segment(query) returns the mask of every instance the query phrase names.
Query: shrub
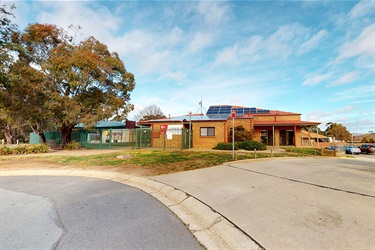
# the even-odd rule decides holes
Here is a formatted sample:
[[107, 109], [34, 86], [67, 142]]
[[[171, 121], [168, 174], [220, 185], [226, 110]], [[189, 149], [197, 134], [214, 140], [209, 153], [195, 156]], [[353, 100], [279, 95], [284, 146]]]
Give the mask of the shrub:
[[16, 155], [25, 154], [40, 153], [44, 153], [49, 152], [49, 148], [47, 145], [43, 144], [37, 144], [39, 145], [23, 146], [19, 146], [12, 148], [6, 147], [1, 147], [0, 150], [0, 155]]
[[12, 150], [8, 147], [4, 146], [6, 147], [1, 147], [0, 150], [0, 155], [8, 155], [12, 154]]
[[[224, 150], [232, 150], [232, 143], [229, 143], [221, 142], [217, 144], [213, 149]], [[234, 149], [237, 150], [239, 149], [239, 142], [235, 142]]]
[[12, 154], [16, 155], [23, 154], [27, 154], [28, 152], [27, 147], [25, 146], [18, 146], [16, 147], [11, 149], [12, 153]]
[[[256, 141], [248, 140], [249, 141], [235, 142], [234, 145], [234, 149], [236, 150], [240, 149], [249, 150], [265, 150], [267, 149], [266, 145]], [[228, 142], [229, 143], [225, 143], [221, 142], [223, 143], [219, 143], [212, 149], [225, 150], [232, 150], [232, 143]]]
[[[235, 142], [239, 141], [243, 141], [252, 140], [253, 136], [253, 135], [250, 131], [246, 130], [243, 126], [236, 126], [234, 130], [234, 136]], [[229, 137], [229, 141], [232, 141], [232, 127], [230, 130]]]
[[66, 150], [70, 150], [79, 149], [81, 146], [79, 142], [75, 141], [72, 141], [64, 145], [64, 149]]
[[240, 147], [241, 149], [248, 150], [265, 150], [267, 149], [266, 145], [263, 144], [259, 142], [250, 140], [249, 141], [245, 141], [241, 142]]
[[38, 144], [36, 145], [35, 145], [27, 147], [28, 154], [35, 153], [46, 153], [50, 151], [48, 150], [50, 150], [48, 145], [44, 144]]

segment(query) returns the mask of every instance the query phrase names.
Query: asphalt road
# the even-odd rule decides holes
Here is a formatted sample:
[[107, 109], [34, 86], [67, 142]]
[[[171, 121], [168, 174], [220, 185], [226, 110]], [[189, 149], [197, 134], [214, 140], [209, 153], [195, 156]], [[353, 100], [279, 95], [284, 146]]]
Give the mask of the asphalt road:
[[266, 249], [375, 249], [375, 155], [360, 155], [353, 158], [296, 158], [255, 161], [251, 160], [234, 162], [210, 168], [154, 177], [151, 179], [176, 187], [203, 202], [235, 224]]
[[1, 200], [0, 221], [1, 249], [123, 249], [203, 249], [182, 222], [167, 208], [151, 196], [137, 189], [111, 181], [80, 177], [0, 177], [0, 194]]

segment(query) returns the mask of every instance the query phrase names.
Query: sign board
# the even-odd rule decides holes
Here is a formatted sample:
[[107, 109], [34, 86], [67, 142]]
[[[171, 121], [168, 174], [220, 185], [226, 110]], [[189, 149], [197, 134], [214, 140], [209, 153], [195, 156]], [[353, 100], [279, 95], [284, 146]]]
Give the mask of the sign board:
[[236, 111], [234, 110], [232, 110], [231, 117], [234, 118], [236, 117]]
[[161, 125], [160, 128], [160, 133], [161, 135], [165, 135], [168, 128], [168, 125]]

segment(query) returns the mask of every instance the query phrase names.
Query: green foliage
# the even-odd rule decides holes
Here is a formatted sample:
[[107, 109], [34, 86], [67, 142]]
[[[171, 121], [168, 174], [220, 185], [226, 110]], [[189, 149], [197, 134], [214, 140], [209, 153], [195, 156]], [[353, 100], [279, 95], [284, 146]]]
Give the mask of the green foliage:
[[0, 155], [19, 155], [28, 154], [45, 153], [49, 152], [49, 148], [47, 145], [43, 144], [37, 144], [39, 145], [23, 146], [17, 146], [13, 148], [7, 147], [1, 147], [0, 150]]
[[[267, 149], [266, 145], [256, 141], [248, 140], [249, 141], [235, 142], [234, 145], [234, 149], [236, 150], [240, 149], [249, 150], [265, 150]], [[222, 142], [223, 143], [219, 143], [212, 149], [225, 150], [232, 150], [232, 143], [228, 143]]]
[[[213, 149], [222, 150], [232, 150], [233, 145], [231, 144], [233, 143], [221, 142], [217, 144]], [[234, 149], [237, 150], [239, 149], [239, 144], [240, 143], [236, 142], [234, 144]]]
[[[253, 136], [253, 134], [247, 130], [242, 126], [236, 126], [234, 132], [234, 136], [235, 142], [243, 141], [252, 140]], [[232, 129], [230, 129], [230, 133], [228, 139], [229, 137], [229, 141], [232, 141]]]
[[1, 147], [0, 150], [0, 155], [8, 155], [12, 154], [12, 150], [8, 147], [4, 146], [6, 147]]
[[361, 143], [365, 143], [369, 142], [369, 141], [367, 137], [363, 137], [361, 141]]
[[351, 137], [352, 138], [350, 133], [346, 128], [346, 127], [341, 124], [335, 123], [327, 123], [331, 126], [328, 127], [326, 131], [328, 136], [336, 137], [335, 138], [336, 140], [340, 140], [351, 141]]
[[240, 148], [246, 150], [265, 150], [267, 149], [266, 145], [262, 144], [262, 143], [255, 141], [251, 140], [249, 141], [244, 141], [240, 143]]
[[42, 134], [54, 126], [61, 127], [63, 144], [70, 142], [72, 129], [79, 122], [94, 123], [100, 120], [112, 117], [116, 120], [124, 120], [128, 112], [133, 109], [133, 105], [128, 103], [130, 99], [130, 93], [135, 87], [134, 75], [126, 70], [125, 66], [117, 53], [111, 53], [106, 46], [93, 37], [89, 37], [77, 44], [64, 30], [53, 25], [36, 23], [28, 26], [23, 32], [19, 32], [12, 35], [13, 52], [17, 59], [8, 66], [7, 77], [8, 81], [0, 91], [0, 100], [6, 100], [3, 104], [10, 117], [21, 117], [24, 124], [28, 123], [36, 134]]
[[66, 144], [65, 144], [63, 148], [66, 150], [72, 150], [79, 149], [81, 146], [79, 142], [76, 141], [72, 141], [70, 142]]

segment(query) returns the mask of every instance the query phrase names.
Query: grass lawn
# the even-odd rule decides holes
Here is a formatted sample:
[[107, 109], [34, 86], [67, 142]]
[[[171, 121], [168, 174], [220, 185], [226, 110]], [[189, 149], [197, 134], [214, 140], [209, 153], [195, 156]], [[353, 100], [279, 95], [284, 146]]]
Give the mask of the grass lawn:
[[[183, 171], [191, 170], [213, 166], [232, 161], [232, 152], [206, 152], [184, 151], [172, 151], [150, 150], [129, 150], [125, 151], [101, 155], [85, 156], [50, 156], [46, 157], [49, 161], [65, 165], [76, 166], [82, 168], [89, 168], [93, 166], [104, 166], [116, 168], [128, 167], [149, 169], [156, 174], [164, 174]], [[248, 153], [237, 154], [237, 160], [250, 159], [254, 159], [254, 153], [248, 151]], [[266, 154], [257, 152], [256, 158], [265, 158], [270, 157], [270, 154]], [[274, 154], [273, 157], [284, 157], [292, 155], [288, 153], [284, 153], [282, 154]], [[117, 159], [118, 155], [130, 155], [130, 157], [125, 159]]]
[[[210, 167], [232, 161], [232, 151], [204, 151], [172, 150], [155, 150], [149, 149], [147, 150], [129, 150], [101, 153], [100, 151], [95, 154], [86, 155], [84, 151], [77, 150], [73, 151], [67, 151], [69, 155], [38, 155], [27, 157], [14, 157], [16, 158], [1, 157], [2, 164], [1, 169], [34, 168], [75, 168], [91, 170], [103, 170], [116, 171], [136, 175], [158, 175]], [[295, 149], [298, 151], [279, 153], [273, 153], [273, 157], [292, 157], [320, 155], [312, 149]], [[255, 159], [254, 152], [250, 151], [236, 151], [236, 160], [251, 159]], [[272, 154], [258, 151], [255, 158], [270, 158]], [[129, 157], [124, 159], [116, 158], [122, 155], [129, 155]]]

